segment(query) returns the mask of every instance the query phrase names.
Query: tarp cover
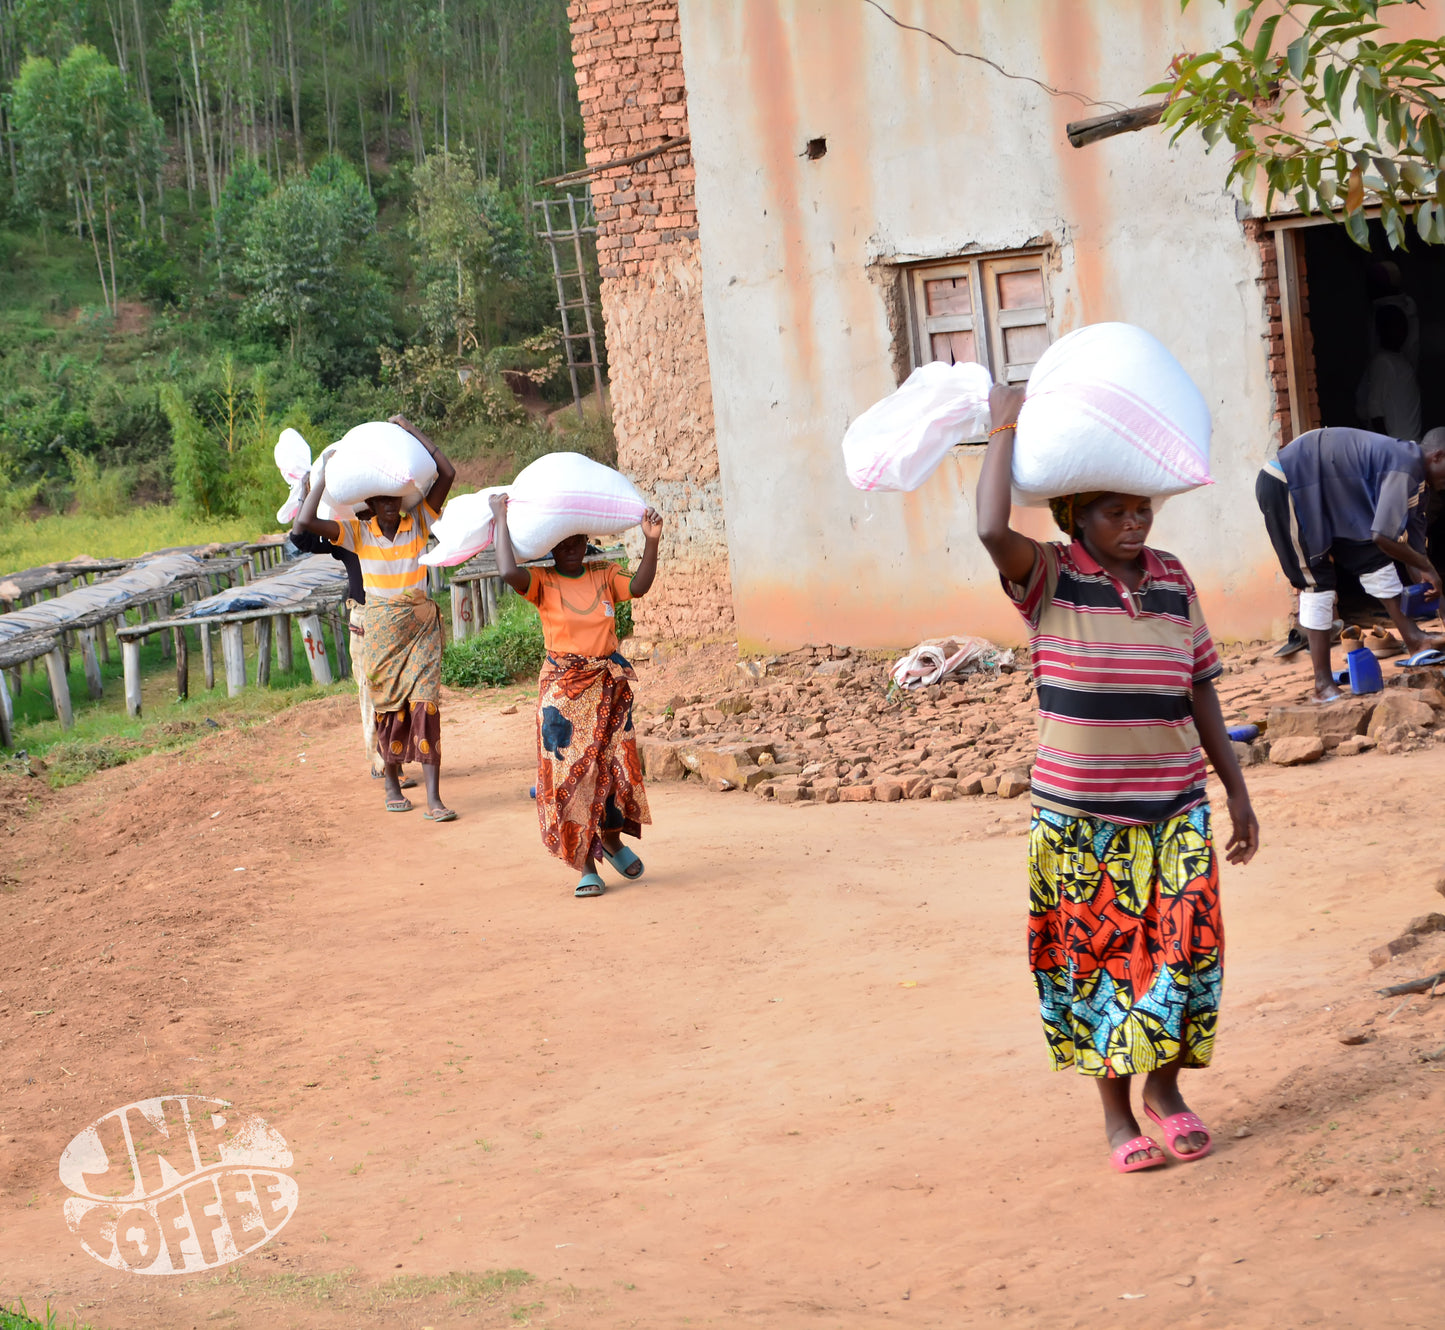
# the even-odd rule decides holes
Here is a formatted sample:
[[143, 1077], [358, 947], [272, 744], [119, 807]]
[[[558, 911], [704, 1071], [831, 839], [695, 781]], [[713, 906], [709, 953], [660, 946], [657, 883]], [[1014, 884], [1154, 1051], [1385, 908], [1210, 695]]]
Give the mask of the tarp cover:
[[197, 602], [190, 608], [189, 617], [206, 617], [246, 611], [273, 609], [279, 612], [316, 594], [336, 590], [338, 585], [344, 590], [346, 585], [346, 572], [341, 562], [327, 553], [309, 556], [271, 575], [255, 580], [244, 586], [232, 588]]
[[189, 554], [168, 554], [146, 559], [123, 571], [67, 593], [0, 616], [0, 643], [35, 630], [62, 630], [73, 621], [113, 605], [118, 614], [130, 598], [151, 591], [158, 591], [177, 581], [202, 572], [204, 562]]

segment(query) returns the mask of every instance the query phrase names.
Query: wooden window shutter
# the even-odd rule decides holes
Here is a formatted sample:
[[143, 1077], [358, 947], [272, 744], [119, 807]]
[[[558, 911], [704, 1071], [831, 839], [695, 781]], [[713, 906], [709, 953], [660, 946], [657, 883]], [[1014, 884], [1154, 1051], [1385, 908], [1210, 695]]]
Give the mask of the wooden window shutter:
[[975, 275], [970, 264], [915, 269], [912, 274], [912, 293], [917, 332], [917, 360], [920, 364], [935, 360], [958, 363], [982, 360], [975, 300]]
[[996, 382], [1021, 383], [1027, 380], [1034, 365], [1051, 341], [1042, 260], [1037, 256], [985, 260], [980, 264], [989, 338], [989, 362]]

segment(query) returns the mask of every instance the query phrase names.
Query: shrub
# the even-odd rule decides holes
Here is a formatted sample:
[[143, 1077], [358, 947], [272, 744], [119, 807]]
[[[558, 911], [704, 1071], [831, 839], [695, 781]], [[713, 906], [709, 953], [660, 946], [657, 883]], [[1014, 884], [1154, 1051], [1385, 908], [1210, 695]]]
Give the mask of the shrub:
[[98, 517], [120, 517], [129, 510], [131, 493], [134, 483], [134, 472], [128, 467], [102, 467], [96, 458], [84, 455], [72, 449], [65, 449], [65, 456], [71, 470], [73, 481], [73, 498], [78, 512], [84, 515]]
[[448, 686], [472, 688], [480, 686], [499, 687], [510, 685], [520, 677], [538, 672], [546, 650], [539, 616], [532, 605], [508, 590], [504, 595], [497, 621], [466, 640], [449, 644], [443, 654], [442, 679]]

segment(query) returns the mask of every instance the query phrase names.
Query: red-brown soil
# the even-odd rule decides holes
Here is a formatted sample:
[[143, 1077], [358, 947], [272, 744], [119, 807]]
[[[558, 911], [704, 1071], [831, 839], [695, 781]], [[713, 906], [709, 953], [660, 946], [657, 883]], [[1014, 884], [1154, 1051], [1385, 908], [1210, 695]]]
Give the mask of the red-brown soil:
[[[782, 806], [689, 783], [653, 786], [645, 881], [577, 902], [568, 871], [543, 854], [530, 799], [533, 720], [514, 692], [446, 701], [444, 793], [461, 820], [443, 827], [383, 812], [348, 699], [331, 699], [51, 792], [14, 777], [0, 791], [7, 836], [0, 894], [0, 1295], [100, 1326], [689, 1326], [1394, 1327], [1435, 1325], [1445, 1256], [1445, 1000], [1377, 998], [1375, 988], [1445, 967], [1443, 935], [1376, 970], [1367, 953], [1434, 907], [1445, 747], [1249, 772], [1264, 839], [1254, 865], [1224, 871], [1229, 975], [1215, 1067], [1185, 1077], [1186, 1094], [1218, 1135], [1209, 1160], [1123, 1178], [1109, 1171], [1093, 1086], [1047, 1069], [1023, 952], [1026, 799]], [[107, 1110], [165, 1092], [221, 1096], [271, 1122], [294, 1150], [300, 1209], [270, 1244], [219, 1274], [150, 1279], [101, 1267], [66, 1229], [57, 1163], [68, 1140]], [[470, 1300], [401, 1277], [527, 1270], [535, 1282]], [[642, 667], [644, 697], [656, 709], [677, 680]]]

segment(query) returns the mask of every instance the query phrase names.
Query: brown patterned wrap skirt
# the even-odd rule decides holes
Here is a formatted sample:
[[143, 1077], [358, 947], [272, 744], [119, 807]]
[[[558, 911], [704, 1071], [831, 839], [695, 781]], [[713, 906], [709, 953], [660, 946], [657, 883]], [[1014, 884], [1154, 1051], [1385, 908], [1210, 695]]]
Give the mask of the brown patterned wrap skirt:
[[539, 689], [537, 807], [543, 842], [550, 853], [582, 872], [588, 857], [601, 857], [600, 832], [608, 829], [639, 838], [642, 826], [651, 822], [632, 720], [632, 683], [636, 677], [631, 665], [618, 653], [607, 658], [549, 654], [544, 663]]
[[440, 766], [440, 722], [439, 707], [440, 673], [443, 639], [440, 610], [422, 591], [416, 591], [404, 596], [385, 598], [376, 595], [368, 599], [365, 618], [364, 673], [375, 714], [377, 750], [387, 764], [415, 763]]

